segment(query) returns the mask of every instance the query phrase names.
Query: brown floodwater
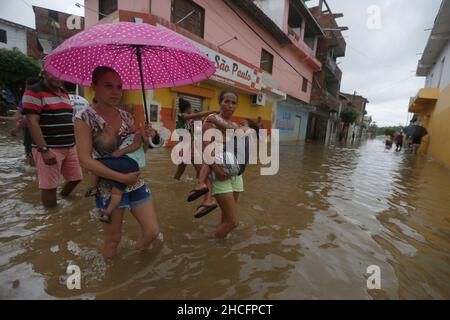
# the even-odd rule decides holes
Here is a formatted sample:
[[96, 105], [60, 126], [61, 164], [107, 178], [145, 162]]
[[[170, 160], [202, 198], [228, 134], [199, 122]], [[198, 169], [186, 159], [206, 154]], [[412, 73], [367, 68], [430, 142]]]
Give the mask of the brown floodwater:
[[[101, 224], [93, 216], [93, 200], [82, 197], [89, 183], [85, 180], [68, 199], [60, 199], [57, 209], [48, 210], [41, 206], [34, 170], [26, 166], [22, 146], [18, 140], [10, 138], [4, 124], [0, 129], [0, 298], [7, 299], [361, 299], [450, 299], [450, 171], [437, 163], [420, 157], [386, 150], [380, 140], [367, 141], [355, 146], [333, 147], [311, 144], [302, 145], [287, 143], [280, 146], [280, 170], [276, 176], [260, 176], [258, 167], [250, 166], [244, 175], [245, 191], [239, 200], [240, 225], [226, 240], [216, 241], [212, 236], [220, 219], [219, 209], [197, 221], [192, 215], [196, 205], [184, 201], [194, 182], [194, 172], [190, 167], [180, 182], [171, 179], [176, 167], [171, 163], [169, 149], [150, 150], [147, 154], [148, 165], [143, 173], [153, 192], [162, 234], [147, 252], [138, 252], [133, 248], [140, 229], [130, 214], [126, 215], [118, 257], [104, 262], [99, 250], [102, 240]], [[81, 290], [69, 290], [66, 286], [68, 264], [78, 265], [81, 271]], [[367, 289], [367, 266], [378, 265], [381, 271], [381, 290]]]

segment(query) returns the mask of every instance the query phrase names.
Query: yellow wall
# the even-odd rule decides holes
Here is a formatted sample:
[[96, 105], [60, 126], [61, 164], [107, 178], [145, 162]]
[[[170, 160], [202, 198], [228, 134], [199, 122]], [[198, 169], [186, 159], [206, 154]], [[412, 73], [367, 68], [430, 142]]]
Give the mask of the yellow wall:
[[[263, 120], [271, 120], [272, 114], [272, 104], [268, 101], [265, 106], [256, 106], [252, 105], [251, 100], [251, 95], [247, 94], [239, 94], [238, 101], [238, 105], [234, 114], [234, 117], [241, 118], [249, 118], [255, 120], [259, 116], [261, 116]], [[205, 87], [214, 91], [214, 97], [210, 100], [211, 110], [219, 110], [219, 104], [218, 100], [220, 93], [223, 89], [223, 88], [217, 86], [213, 86], [209, 84], [206, 84]]]
[[[182, 93], [200, 96], [204, 97], [204, 111], [219, 110], [219, 105], [218, 98], [223, 88], [209, 83], [201, 83], [196, 85], [170, 89], [157, 89], [153, 91], [153, 101], [161, 105], [160, 115], [160, 119], [164, 127], [174, 131], [175, 127], [176, 110], [174, 108], [176, 99], [179, 92]], [[265, 106], [254, 106], [251, 102], [251, 95], [240, 93], [237, 108], [234, 114], [235, 121], [239, 121], [245, 118], [256, 120], [258, 116], [261, 116], [264, 123], [265, 128], [270, 129], [272, 122], [272, 101], [268, 99]], [[134, 114], [136, 122], [138, 126], [144, 123], [144, 116], [142, 94], [140, 90], [124, 91], [123, 102], [124, 108]], [[93, 91], [89, 88], [85, 88], [85, 98], [92, 102], [93, 95]]]
[[[153, 100], [161, 105], [161, 113], [160, 118], [166, 128], [173, 130], [175, 125], [176, 110], [174, 108], [178, 93], [182, 93], [200, 96], [204, 97], [204, 111], [219, 110], [219, 105], [218, 98], [223, 88], [207, 83], [202, 83], [198, 85], [169, 89], [158, 89], [153, 91]], [[248, 94], [239, 94], [238, 106], [234, 114], [236, 122], [244, 118], [249, 118], [255, 120], [259, 116], [261, 116], [266, 128], [270, 128], [272, 119], [272, 102], [268, 99], [265, 106], [254, 106], [251, 102], [251, 96]], [[124, 93], [124, 105], [133, 104], [142, 105], [142, 97], [140, 91], [129, 92]]]
[[450, 168], [450, 84], [442, 91], [431, 115], [429, 119], [427, 128], [429, 135], [428, 154], [434, 159], [441, 162]]

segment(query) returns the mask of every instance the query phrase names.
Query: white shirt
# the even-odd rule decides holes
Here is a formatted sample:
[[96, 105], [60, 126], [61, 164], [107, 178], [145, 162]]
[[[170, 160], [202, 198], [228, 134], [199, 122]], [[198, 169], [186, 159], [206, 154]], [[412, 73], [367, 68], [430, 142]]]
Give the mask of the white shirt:
[[73, 94], [69, 94], [70, 101], [72, 106], [73, 106], [74, 111], [74, 115], [78, 113], [78, 112], [86, 109], [89, 108], [90, 105], [88, 101], [83, 97], [79, 95]]

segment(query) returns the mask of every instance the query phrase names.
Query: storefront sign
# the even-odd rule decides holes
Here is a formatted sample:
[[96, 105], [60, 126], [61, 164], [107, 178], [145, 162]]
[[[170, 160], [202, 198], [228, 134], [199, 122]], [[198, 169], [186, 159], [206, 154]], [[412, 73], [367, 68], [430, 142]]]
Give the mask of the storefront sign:
[[251, 91], [258, 92], [261, 90], [261, 73], [255, 69], [246, 66], [224, 55], [198, 43], [192, 42], [198, 47], [214, 62], [217, 69], [213, 77], [218, 81], [224, 80], [223, 82], [237, 86]]
[[[209, 48], [186, 37], [178, 33], [179, 36], [192, 43], [196, 46], [203, 52], [215, 63], [216, 71], [211, 79], [252, 92], [257, 93], [261, 91], [262, 85], [262, 73], [256, 69], [252, 68]], [[158, 24], [158, 27], [164, 28], [164, 27]]]

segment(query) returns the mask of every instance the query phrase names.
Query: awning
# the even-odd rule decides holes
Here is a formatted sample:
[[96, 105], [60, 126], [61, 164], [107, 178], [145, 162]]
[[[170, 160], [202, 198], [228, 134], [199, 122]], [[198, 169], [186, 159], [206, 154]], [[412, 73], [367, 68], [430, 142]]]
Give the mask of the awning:
[[41, 46], [43, 50], [43, 53], [46, 54], [50, 53], [53, 49], [53, 45], [51, 41], [46, 39], [40, 38], [38, 38], [39, 43]]
[[411, 98], [408, 111], [412, 113], [421, 113], [430, 109], [435, 106], [436, 103], [439, 98], [440, 90], [439, 88], [422, 88], [414, 98]]

